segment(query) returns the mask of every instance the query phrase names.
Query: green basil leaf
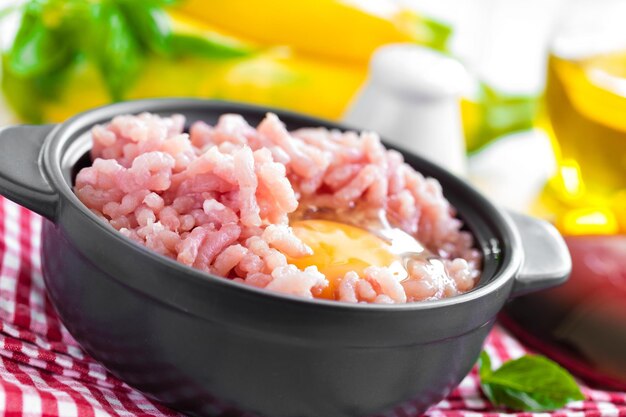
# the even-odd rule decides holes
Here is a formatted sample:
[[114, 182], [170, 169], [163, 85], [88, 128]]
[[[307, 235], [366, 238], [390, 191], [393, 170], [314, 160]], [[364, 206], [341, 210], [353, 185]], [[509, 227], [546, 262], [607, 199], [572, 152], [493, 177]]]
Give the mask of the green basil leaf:
[[489, 355], [483, 350], [480, 355], [479, 359], [478, 364], [479, 375], [481, 379], [485, 379], [489, 377], [492, 373], [492, 369], [491, 362]]
[[487, 354], [482, 352], [479, 366], [479, 373], [481, 381], [481, 386], [485, 394], [494, 405], [507, 407], [515, 410], [534, 411], [548, 411], [560, 408], [572, 401], [585, 399], [573, 377], [564, 369], [554, 362], [542, 356], [527, 355], [515, 360], [507, 362], [498, 369], [493, 371]]
[[14, 75], [21, 77], [35, 77], [63, 66], [72, 61], [74, 54], [72, 42], [67, 41], [63, 31], [59, 28], [51, 28], [46, 25], [43, 18], [43, 10], [39, 7], [27, 7], [22, 17], [21, 23], [9, 53], [8, 68]]
[[134, 1], [120, 1], [119, 4], [139, 42], [147, 49], [159, 54], [168, 55], [171, 51], [170, 42], [172, 33], [169, 17], [165, 11], [159, 5]]
[[422, 17], [421, 21], [426, 37], [425, 41], [426, 45], [433, 49], [435, 49], [444, 52], [448, 52], [448, 43], [453, 31], [449, 25], [433, 19]]
[[251, 55], [254, 52], [250, 48], [233, 43], [226, 42], [220, 39], [214, 39], [207, 37], [203, 37], [187, 34], [174, 33], [171, 39], [171, 49], [174, 57], [189, 56], [189, 55], [212, 59], [223, 59], [243, 57]]
[[448, 43], [453, 32], [452, 27], [445, 23], [426, 16], [409, 13], [401, 17], [402, 25], [412, 29], [412, 38], [415, 43], [434, 49], [444, 53], [449, 53]]
[[467, 143], [468, 153], [476, 152], [497, 138], [510, 133], [531, 129], [534, 125], [539, 99], [539, 95], [522, 95], [508, 94], [497, 90], [481, 81], [478, 98], [479, 116], [480, 123], [475, 132], [468, 132]]
[[540, 403], [526, 393], [506, 388], [496, 385], [488, 385], [482, 389], [490, 400], [492, 404], [505, 407], [512, 410], [521, 411], [542, 411], [550, 409], [557, 409], [562, 407], [562, 405], [553, 405], [553, 408], [548, 407], [544, 404]]
[[123, 99], [124, 93], [138, 75], [142, 56], [139, 46], [122, 12], [113, 3], [103, 2], [94, 7], [93, 31], [91, 38], [94, 43], [90, 47], [88, 53], [95, 55], [95, 60], [101, 74], [112, 99], [116, 101]]

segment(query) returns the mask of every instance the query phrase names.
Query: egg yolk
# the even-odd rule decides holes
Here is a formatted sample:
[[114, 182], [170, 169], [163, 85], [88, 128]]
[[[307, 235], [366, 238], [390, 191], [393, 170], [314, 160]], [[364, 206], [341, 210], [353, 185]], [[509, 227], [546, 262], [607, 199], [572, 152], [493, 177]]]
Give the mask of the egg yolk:
[[325, 220], [303, 220], [292, 223], [293, 233], [312, 249], [313, 254], [307, 256], [295, 258], [288, 258], [289, 263], [293, 264], [301, 269], [311, 266], [317, 266], [318, 270], [328, 278], [329, 284], [318, 297], [330, 299], [335, 299], [336, 288], [347, 272], [353, 271], [362, 276], [363, 270], [370, 266], [388, 266], [400, 261], [399, 257], [391, 252], [391, 247], [388, 243], [366, 230], [353, 226], [337, 222]]

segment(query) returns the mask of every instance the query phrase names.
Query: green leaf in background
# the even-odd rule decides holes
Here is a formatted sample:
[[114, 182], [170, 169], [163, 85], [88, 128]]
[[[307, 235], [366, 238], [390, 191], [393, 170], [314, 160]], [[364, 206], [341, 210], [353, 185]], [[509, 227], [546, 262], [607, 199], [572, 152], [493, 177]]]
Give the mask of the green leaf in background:
[[397, 17], [399, 25], [409, 28], [409, 32], [412, 33], [414, 42], [420, 45], [443, 52], [448, 53], [448, 43], [453, 31], [452, 27], [445, 23], [425, 16], [412, 13], [402, 13]]
[[[476, 152], [497, 138], [508, 134], [533, 128], [539, 101], [539, 95], [517, 95], [507, 94], [497, 90], [482, 82], [479, 87], [479, 91], [474, 103], [467, 104], [473, 108], [469, 109], [473, 114], [469, 116], [464, 113], [465, 132], [468, 153]], [[468, 124], [465, 120], [475, 120], [475, 124]]]
[[448, 52], [448, 42], [453, 32], [452, 28], [448, 25], [439, 21], [430, 18], [422, 17], [421, 22], [426, 39], [426, 44], [431, 48], [444, 52]]
[[479, 361], [479, 372], [481, 388], [485, 394], [494, 405], [507, 407], [515, 410], [530, 411], [548, 411], [561, 408], [569, 402], [585, 399], [573, 377], [564, 369], [554, 362], [542, 356], [528, 355], [507, 362], [493, 372], [491, 362], [487, 353], [482, 351]]
[[255, 52], [247, 47], [235, 44], [227, 43], [221, 40], [216, 40], [206, 37], [199, 37], [194, 35], [182, 34], [173, 34], [171, 38], [171, 47], [174, 57], [187, 56], [196, 56], [206, 58], [218, 58], [222, 59], [229, 58], [236, 58], [250, 55]]
[[134, 0], [126, 0], [124, 1], [119, 1], [119, 6], [123, 11], [129, 22], [131, 28], [134, 32], [138, 40], [142, 43], [144, 47], [158, 54], [168, 55], [172, 52], [170, 42], [172, 33], [169, 18], [165, 10], [161, 8], [159, 4], [154, 4], [146, 3]]
[[122, 100], [126, 89], [138, 75], [142, 58], [139, 44], [125, 16], [117, 5], [112, 2], [102, 2], [95, 5], [90, 39], [93, 43], [87, 52], [95, 55], [95, 60], [112, 99], [116, 101]]
[[23, 12], [16, 36], [12, 45], [2, 56], [2, 68], [4, 73], [2, 87], [8, 101], [25, 121], [40, 122], [42, 117], [41, 102], [48, 100], [58, 100], [68, 74], [81, 62], [91, 63], [96, 66], [111, 99], [116, 101], [122, 100], [134, 84], [150, 54], [172, 59], [188, 56], [217, 59], [231, 59], [246, 56], [254, 53], [250, 48], [213, 35], [200, 36], [173, 33], [170, 20], [164, 7], [175, 4], [177, 0], [29, 0], [18, 7], [14, 5], [0, 10], [0, 18], [18, 10]]
[[[58, 0], [50, 0], [49, 3], [34, 1], [23, 4], [19, 7], [9, 7], [3, 10], [6, 16], [21, 9], [23, 14], [21, 23], [11, 48], [2, 55], [2, 89], [7, 100], [20, 116], [29, 121], [38, 123], [43, 121], [42, 104], [43, 100], [55, 100], [62, 89], [70, 68], [79, 56], [76, 42], [71, 33], [65, 14], [66, 8], [78, 6], [84, 10], [83, 0], [68, 3]], [[74, 18], [71, 24], [81, 24]]]
[[19, 77], [33, 77], [53, 71], [68, 64], [73, 58], [74, 52], [71, 43], [65, 37], [62, 28], [53, 26], [44, 20], [44, 9], [34, 3], [25, 9], [23, 18], [9, 54], [8, 69], [15, 75]]

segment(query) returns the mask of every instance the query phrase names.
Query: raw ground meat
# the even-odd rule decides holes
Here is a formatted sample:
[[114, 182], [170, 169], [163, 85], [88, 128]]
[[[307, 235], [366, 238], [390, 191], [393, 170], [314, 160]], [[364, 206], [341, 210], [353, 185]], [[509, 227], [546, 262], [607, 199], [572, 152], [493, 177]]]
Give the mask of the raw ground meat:
[[410, 261], [407, 266], [409, 278], [400, 282], [386, 267], [368, 267], [360, 277], [354, 272], [348, 272], [337, 287], [335, 299], [347, 302], [399, 303], [443, 298], [471, 290], [480, 273], [481, 254], [473, 247], [472, 235], [460, 230], [462, 226], [435, 179], [425, 178], [404, 162], [401, 153], [385, 149], [375, 133], [344, 132], [322, 128], [308, 128], [289, 132], [277, 116], [270, 113], [255, 129], [237, 114], [224, 114], [214, 127], [198, 121], [184, 134], [185, 118], [180, 115], [165, 117], [145, 113], [115, 117], [110, 123], [93, 127], [92, 166], [82, 169], [76, 178], [75, 191], [80, 200], [98, 216], [127, 237], [163, 255], [200, 270], [273, 291], [311, 298], [316, 296], [329, 282], [314, 266], [301, 270], [288, 263], [288, 258], [309, 255], [312, 250], [295, 235], [289, 225], [290, 218], [303, 211], [305, 205], [333, 212], [382, 210], [393, 225], [409, 233], [440, 258], [437, 262]]

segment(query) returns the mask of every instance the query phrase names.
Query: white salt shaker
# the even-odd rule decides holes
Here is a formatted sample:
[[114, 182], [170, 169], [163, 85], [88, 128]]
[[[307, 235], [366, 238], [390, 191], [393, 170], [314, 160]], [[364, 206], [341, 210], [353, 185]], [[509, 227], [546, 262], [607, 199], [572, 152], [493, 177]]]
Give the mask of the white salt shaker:
[[457, 61], [438, 52], [411, 44], [393, 44], [378, 49], [371, 60], [368, 80], [348, 110], [343, 121], [350, 126], [361, 129], [376, 131], [391, 143], [400, 146], [434, 162], [460, 176], [465, 175], [466, 169], [465, 145], [460, 114], [460, 96], [469, 86], [469, 77], [464, 67]]

